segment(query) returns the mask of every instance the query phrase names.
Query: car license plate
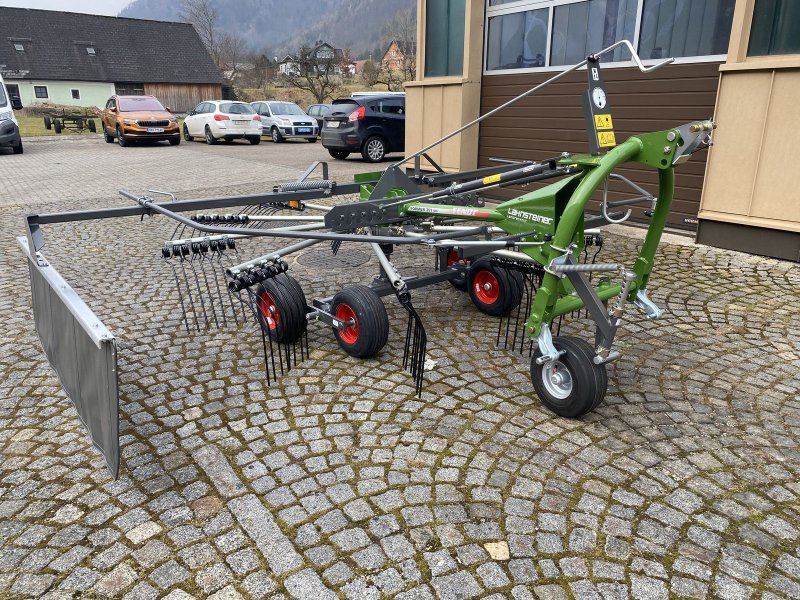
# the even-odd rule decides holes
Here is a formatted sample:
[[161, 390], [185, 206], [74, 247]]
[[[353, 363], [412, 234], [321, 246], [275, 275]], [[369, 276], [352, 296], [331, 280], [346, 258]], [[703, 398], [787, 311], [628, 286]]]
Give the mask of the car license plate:
[[162, 133], [164, 132], [164, 128], [147, 128], [146, 131], [148, 133]]
[[327, 123], [327, 127], [330, 128], [338, 128], [340, 124], [340, 122], [338, 121], [332, 121]]
[[298, 128], [297, 131], [299, 133], [311, 133], [311, 129], [309, 128]]

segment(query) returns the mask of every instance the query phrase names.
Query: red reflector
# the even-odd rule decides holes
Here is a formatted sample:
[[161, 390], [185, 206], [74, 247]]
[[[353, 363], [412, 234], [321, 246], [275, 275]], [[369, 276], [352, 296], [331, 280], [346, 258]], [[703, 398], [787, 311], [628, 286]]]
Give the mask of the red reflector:
[[353, 122], [361, 120], [365, 118], [366, 107], [362, 106], [355, 110], [349, 115], [348, 122]]
[[219, 121], [230, 120], [230, 116], [223, 114], [216, 114], [215, 113], [214, 118], [215, 121]]
[[261, 122], [259, 121], [261, 121], [261, 117], [259, 115], [255, 115], [253, 118], [253, 120]]

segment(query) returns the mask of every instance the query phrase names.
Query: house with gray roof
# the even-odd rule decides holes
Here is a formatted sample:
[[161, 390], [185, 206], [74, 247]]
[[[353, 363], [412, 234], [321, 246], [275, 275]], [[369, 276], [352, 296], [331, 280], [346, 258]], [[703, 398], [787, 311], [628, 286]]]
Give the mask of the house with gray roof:
[[81, 106], [103, 106], [112, 94], [143, 94], [154, 95], [175, 112], [185, 112], [203, 100], [221, 99], [223, 80], [217, 67], [191, 24], [30, 9], [0, 7], [0, 69], [10, 95], [18, 95], [25, 106], [42, 102]]

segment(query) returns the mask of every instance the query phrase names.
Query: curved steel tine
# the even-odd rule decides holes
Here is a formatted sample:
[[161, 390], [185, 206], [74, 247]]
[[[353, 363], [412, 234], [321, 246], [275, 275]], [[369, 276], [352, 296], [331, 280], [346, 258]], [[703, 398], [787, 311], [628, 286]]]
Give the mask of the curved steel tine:
[[169, 258], [163, 258], [162, 256], [162, 260], [169, 265], [173, 273], [176, 285], [176, 289], [178, 293], [180, 303], [182, 310], [183, 315], [183, 319], [186, 329], [188, 335], [190, 332], [188, 321], [188, 318], [181, 288], [180, 280], [174, 265]]

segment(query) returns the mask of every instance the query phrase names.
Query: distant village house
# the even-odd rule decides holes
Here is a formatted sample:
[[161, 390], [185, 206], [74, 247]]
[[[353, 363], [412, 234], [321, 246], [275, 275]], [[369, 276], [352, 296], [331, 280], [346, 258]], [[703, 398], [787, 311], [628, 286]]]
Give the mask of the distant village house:
[[191, 24], [28, 9], [0, 7], [0, 68], [10, 95], [18, 95], [25, 105], [47, 102], [75, 106], [104, 106], [112, 94], [154, 95], [175, 112], [186, 112], [201, 101], [222, 98], [223, 78]]

